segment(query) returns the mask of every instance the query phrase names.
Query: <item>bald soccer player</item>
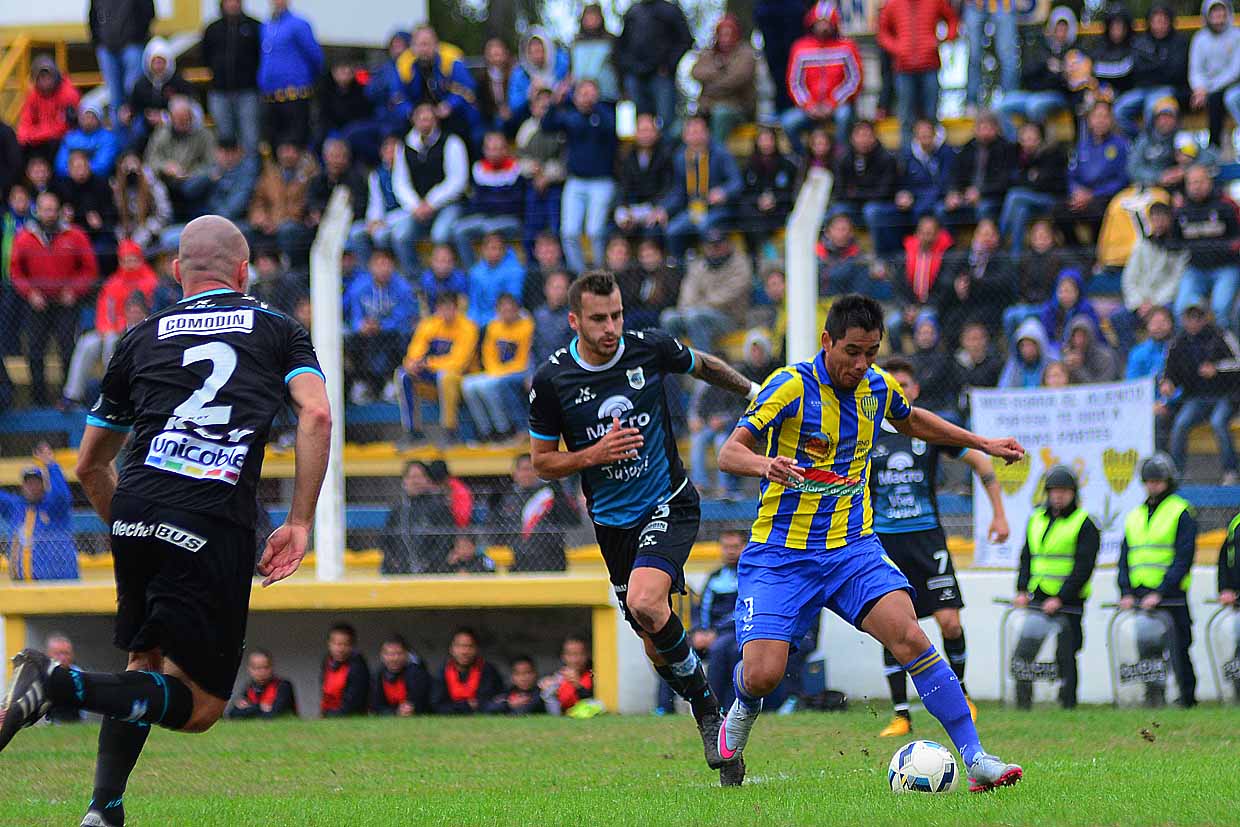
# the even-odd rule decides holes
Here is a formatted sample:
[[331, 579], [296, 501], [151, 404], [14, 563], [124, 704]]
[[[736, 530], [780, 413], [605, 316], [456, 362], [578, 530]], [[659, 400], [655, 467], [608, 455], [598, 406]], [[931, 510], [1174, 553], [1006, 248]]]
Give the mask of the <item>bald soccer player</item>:
[[[186, 225], [173, 271], [186, 298], [130, 329], [120, 342], [103, 379], [100, 397], [89, 414], [76, 471], [90, 503], [110, 528], [118, 598], [115, 643], [129, 654], [128, 671], [117, 674], [70, 671], [32, 648], [17, 654], [9, 694], [0, 708], [0, 751], [20, 729], [39, 721], [53, 705], [81, 708], [103, 716], [93, 796], [82, 827], [120, 827], [124, 822], [123, 793], [152, 725], [189, 733], [205, 732], [223, 715], [242, 658], [255, 557], [256, 490], [271, 422], [287, 400], [297, 413], [295, 484], [287, 521], [270, 535], [258, 566], [266, 587], [291, 575], [302, 561], [328, 459], [331, 417], [324, 381], [308, 333], [295, 320], [242, 293], [247, 278], [248, 246], [238, 229], [220, 216], [204, 216]], [[128, 438], [129, 446], [119, 478], [111, 464]]]

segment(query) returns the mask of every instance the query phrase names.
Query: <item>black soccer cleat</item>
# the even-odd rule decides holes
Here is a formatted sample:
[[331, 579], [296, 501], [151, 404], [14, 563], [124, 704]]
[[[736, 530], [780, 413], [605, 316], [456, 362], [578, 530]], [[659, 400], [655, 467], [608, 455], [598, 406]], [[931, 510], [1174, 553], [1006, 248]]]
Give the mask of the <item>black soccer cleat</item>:
[[743, 757], [738, 756], [735, 760], [724, 764], [719, 770], [721, 787], [738, 787], [742, 786], [746, 772], [746, 768]]
[[0, 751], [4, 750], [20, 729], [33, 725], [43, 718], [52, 706], [46, 685], [51, 662], [45, 654], [33, 649], [23, 649], [12, 660], [14, 669], [9, 690], [0, 706]]
[[703, 715], [696, 721], [703, 742], [706, 761], [710, 769], [721, 769], [725, 764], [725, 759], [721, 756], [718, 746], [718, 735], [724, 719], [720, 711], [714, 710]]

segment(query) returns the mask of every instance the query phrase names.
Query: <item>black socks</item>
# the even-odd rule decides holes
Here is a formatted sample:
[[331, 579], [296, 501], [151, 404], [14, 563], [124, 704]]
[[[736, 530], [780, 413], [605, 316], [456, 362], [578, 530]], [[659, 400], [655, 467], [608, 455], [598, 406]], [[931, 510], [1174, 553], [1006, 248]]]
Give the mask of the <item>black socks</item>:
[[664, 666], [656, 666], [656, 671], [671, 687], [680, 696], [690, 703], [695, 719], [701, 720], [704, 715], [719, 712], [718, 702], [710, 689], [702, 663], [690, 646], [681, 620], [673, 613], [663, 628], [648, 636], [656, 650], [665, 662]]
[[102, 722], [98, 743], [98, 754], [92, 800], [88, 809], [98, 811], [110, 825], [121, 827], [125, 819], [122, 800], [128, 779], [134, 768], [150, 732], [150, 725], [129, 723], [106, 717]]
[[57, 666], [49, 675], [48, 689], [52, 702], [82, 709], [123, 722], [156, 725], [175, 730], [183, 728], [192, 715], [193, 701], [190, 689], [177, 678], [150, 672], [130, 671], [122, 673], [90, 673]]
[[964, 682], [964, 676], [967, 659], [966, 641], [963, 630], [958, 638], [943, 638], [943, 650], [951, 667], [959, 682], [962, 690], [968, 695]]

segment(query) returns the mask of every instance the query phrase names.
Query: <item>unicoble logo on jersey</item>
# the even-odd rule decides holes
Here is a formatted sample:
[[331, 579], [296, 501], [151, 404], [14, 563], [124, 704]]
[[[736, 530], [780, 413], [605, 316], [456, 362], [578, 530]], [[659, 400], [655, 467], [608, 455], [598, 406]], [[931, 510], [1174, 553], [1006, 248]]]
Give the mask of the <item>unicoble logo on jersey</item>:
[[624, 395], [615, 395], [607, 398], [600, 404], [598, 411], [599, 425], [587, 426], [586, 431], [588, 439], [600, 439], [611, 429], [613, 420], [618, 418], [621, 428], [643, 428], [650, 424], [650, 415], [644, 412], [634, 413], [634, 403]]
[[201, 440], [184, 433], [166, 431], [153, 438], [145, 461], [145, 465], [190, 478], [224, 482], [231, 485], [236, 485], [249, 450], [247, 445], [221, 445]]

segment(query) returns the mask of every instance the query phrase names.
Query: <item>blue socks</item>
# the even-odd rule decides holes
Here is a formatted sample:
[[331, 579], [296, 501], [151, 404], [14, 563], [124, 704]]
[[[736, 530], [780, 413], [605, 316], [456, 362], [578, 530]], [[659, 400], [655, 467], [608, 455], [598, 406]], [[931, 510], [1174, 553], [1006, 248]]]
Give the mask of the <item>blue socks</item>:
[[926, 710], [941, 723], [964, 760], [965, 770], [983, 750], [963, 691], [953, 670], [932, 646], [904, 667], [905, 672], [910, 676]]
[[742, 674], [743, 670], [743, 661], [737, 663], [733, 673], [733, 686], [736, 699], [747, 709], [752, 713], [756, 714], [762, 710], [762, 702], [761, 698], [750, 695], [744, 687]]

